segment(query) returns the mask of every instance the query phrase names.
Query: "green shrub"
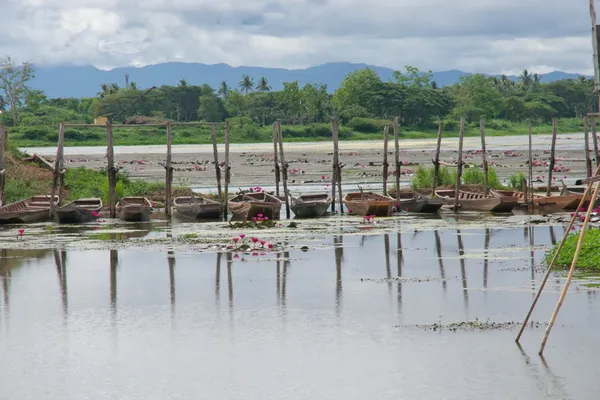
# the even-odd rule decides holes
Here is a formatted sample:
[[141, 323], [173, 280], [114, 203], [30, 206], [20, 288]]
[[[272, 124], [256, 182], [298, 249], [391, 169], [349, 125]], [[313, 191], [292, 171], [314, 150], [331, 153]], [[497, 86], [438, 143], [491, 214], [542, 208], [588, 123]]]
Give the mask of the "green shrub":
[[[433, 184], [434, 167], [426, 168], [420, 165], [414, 173], [411, 183], [412, 188], [416, 190], [423, 189], [432, 188]], [[456, 184], [456, 172], [447, 167], [440, 167], [438, 173], [437, 186], [450, 186], [454, 187]]]
[[370, 118], [364, 118], [354, 117], [345, 125], [356, 132], [367, 133], [378, 133], [382, 132], [386, 124], [392, 125], [389, 121], [381, 120]]
[[523, 181], [525, 178], [525, 173], [521, 172], [515, 172], [509, 176], [509, 184], [511, 188], [522, 191], [523, 189]]
[[[582, 246], [578, 261], [576, 266], [583, 269], [600, 270], [600, 229], [588, 228], [585, 233]], [[569, 268], [573, 260], [579, 236], [579, 232], [569, 234], [557, 259], [555, 265], [558, 268]], [[556, 244], [553, 249], [549, 250], [546, 254], [545, 261], [548, 265], [554, 256], [559, 244]]]
[[[463, 170], [462, 181], [465, 184], [476, 184], [481, 185], [485, 184], [485, 176], [484, 172], [481, 168], [476, 166], [472, 166]], [[498, 179], [496, 170], [492, 167], [488, 167], [488, 184], [490, 188], [497, 189], [501, 189], [503, 186]]]
[[23, 139], [32, 140], [43, 140], [47, 139], [49, 131], [44, 127], [30, 126], [32, 127], [27, 127], [22, 130], [21, 133]]

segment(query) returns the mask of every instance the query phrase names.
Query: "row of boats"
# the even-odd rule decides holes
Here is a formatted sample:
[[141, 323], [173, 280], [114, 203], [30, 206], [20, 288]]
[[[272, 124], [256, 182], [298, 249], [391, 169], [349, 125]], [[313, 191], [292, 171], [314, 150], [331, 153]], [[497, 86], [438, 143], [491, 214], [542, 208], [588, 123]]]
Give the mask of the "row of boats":
[[[58, 223], [82, 223], [94, 221], [99, 217], [103, 207], [102, 199], [96, 198], [79, 199], [59, 207], [59, 196], [42, 195], [33, 197], [0, 207], [0, 224], [45, 222], [53, 217]], [[436, 190], [437, 197], [433, 198], [410, 191], [400, 191], [399, 199], [371, 192], [360, 192], [348, 193], [343, 200], [349, 213], [361, 216], [389, 216], [395, 211], [404, 211], [420, 213], [436, 213], [443, 207], [454, 209], [456, 191], [450, 190]], [[259, 193], [240, 193], [229, 200], [228, 207], [234, 220], [251, 220], [258, 217], [266, 219], [278, 219], [285, 199], [265, 192]], [[458, 205], [460, 210], [502, 213], [511, 212], [515, 207], [527, 205], [524, 193], [519, 191], [499, 190], [491, 190], [488, 194], [459, 191]], [[182, 217], [194, 219], [217, 219], [221, 217], [222, 209], [221, 203], [203, 195], [175, 197], [173, 204], [174, 210]], [[290, 207], [296, 218], [312, 218], [326, 215], [333, 201], [329, 194], [307, 194], [296, 197], [290, 196]], [[131, 222], [148, 221], [152, 217], [153, 203], [145, 197], [122, 197], [116, 205], [117, 214], [120, 219]], [[533, 195], [533, 206], [558, 210], [573, 210], [577, 208], [584, 195], [570, 190], [554, 196]], [[588, 199], [583, 206], [590, 204]], [[51, 216], [51, 208], [55, 210]]]

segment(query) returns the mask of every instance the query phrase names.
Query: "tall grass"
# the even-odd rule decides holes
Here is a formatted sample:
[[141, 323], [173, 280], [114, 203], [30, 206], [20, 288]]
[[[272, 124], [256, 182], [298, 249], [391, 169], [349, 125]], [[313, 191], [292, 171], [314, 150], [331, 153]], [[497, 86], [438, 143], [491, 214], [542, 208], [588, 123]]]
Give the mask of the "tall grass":
[[[426, 168], [420, 165], [415, 172], [410, 186], [415, 190], [432, 188], [434, 171], [434, 167]], [[470, 167], [463, 170], [462, 179], [462, 184], [474, 184], [483, 185], [485, 181], [484, 176], [484, 171], [478, 167]], [[437, 186], [449, 186], [456, 187], [457, 171], [448, 167], [440, 167], [438, 173]], [[488, 185], [492, 188], [500, 190], [503, 186], [500, 181], [494, 168], [490, 167], [488, 170]]]
[[[481, 168], [476, 166], [463, 169], [462, 180], [463, 184], [477, 184], [481, 185], [485, 184], [485, 173]], [[501, 189], [503, 186], [499, 180], [496, 171], [493, 167], [488, 167], [488, 184], [490, 188], [495, 189]]]
[[523, 189], [523, 182], [525, 178], [525, 173], [521, 172], [517, 172], [510, 175], [508, 181], [509, 179], [509, 184], [511, 188], [516, 189], [522, 191]]

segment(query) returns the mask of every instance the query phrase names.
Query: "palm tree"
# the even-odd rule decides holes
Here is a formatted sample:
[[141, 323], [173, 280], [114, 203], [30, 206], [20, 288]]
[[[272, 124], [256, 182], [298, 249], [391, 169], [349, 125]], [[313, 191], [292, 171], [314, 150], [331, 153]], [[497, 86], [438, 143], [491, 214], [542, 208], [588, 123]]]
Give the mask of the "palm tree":
[[185, 88], [189, 86], [188, 82], [184, 79], [180, 79], [179, 83], [179, 87], [181, 88]]
[[434, 90], [439, 88], [439, 86], [436, 81], [432, 81], [431, 84], [431, 88], [434, 89]]
[[525, 68], [519, 77], [519, 83], [522, 88], [526, 90], [528, 90], [531, 86], [533, 82], [532, 75], [528, 72], [527, 68], [526, 70]]
[[250, 75], [244, 74], [241, 81], [240, 80], [239, 86], [246, 95], [250, 90], [251, 92], [254, 85], [253, 82], [253, 79], [248, 76]]
[[101, 89], [101, 92], [98, 92], [97, 97], [100, 99], [104, 99], [107, 94], [109, 94], [109, 86], [106, 84], [102, 84], [100, 85]]
[[268, 81], [266, 77], [261, 77], [258, 82], [255, 88], [257, 91], [262, 92], [267, 92], [271, 90], [271, 86], [268, 83]]
[[578, 75], [577, 81], [578, 83], [583, 85], [584, 84], [587, 82], [587, 78], [585, 76], [581, 75], [579, 77]]
[[217, 93], [220, 96], [224, 99], [226, 99], [228, 96], [230, 92], [230, 89], [226, 81], [222, 81], [219, 86]]
[[128, 87], [130, 89], [134, 90], [138, 90], [138, 87], [136, 82], [132, 81], [133, 82], [129, 82]]
[[109, 86], [109, 94], [116, 94], [120, 89], [119, 85], [115, 83], [111, 83]]

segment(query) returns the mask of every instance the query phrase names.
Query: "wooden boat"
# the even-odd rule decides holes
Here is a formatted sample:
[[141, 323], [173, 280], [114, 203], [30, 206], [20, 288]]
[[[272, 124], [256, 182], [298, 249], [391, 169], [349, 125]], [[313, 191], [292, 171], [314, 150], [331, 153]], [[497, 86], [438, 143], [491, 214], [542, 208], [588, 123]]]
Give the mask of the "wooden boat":
[[276, 197], [266, 193], [244, 193], [236, 196], [229, 200], [228, 205], [229, 210], [232, 212], [234, 219], [248, 220], [258, 216], [259, 214], [270, 219], [279, 220], [282, 203], [283, 202]]
[[[459, 194], [459, 209], [466, 211], [473, 211], [494, 212], [498, 213], [507, 212], [511, 212], [518, 203], [518, 199], [513, 197], [501, 196], [496, 197], [492, 196], [486, 196], [485, 194], [460, 191]], [[446, 190], [437, 190], [435, 194], [444, 200], [444, 205], [453, 208], [455, 203], [455, 189], [450, 189]]]
[[405, 210], [404, 211], [420, 213], [436, 213], [444, 204], [444, 200], [437, 198], [430, 198], [415, 192], [407, 191], [400, 191], [399, 211]]
[[220, 203], [203, 196], [195, 195], [193, 196], [180, 196], [175, 198], [173, 202], [174, 208], [180, 215], [188, 218], [201, 219], [215, 219], [220, 217], [222, 207]]
[[372, 215], [379, 216], [391, 216], [393, 207], [396, 203], [396, 199], [371, 192], [355, 192], [353, 193], [348, 193], [344, 199], [344, 203], [349, 210], [354, 214], [362, 216]]
[[141, 222], [150, 220], [152, 209], [152, 204], [146, 197], [123, 197], [118, 201], [116, 208], [117, 213], [120, 219], [130, 222]]
[[[582, 195], [572, 194], [553, 196], [548, 196], [537, 194], [533, 194], [533, 207], [553, 207], [558, 209], [573, 210], [577, 208], [582, 197]], [[521, 205], [525, 205], [526, 201], [524, 197], [524, 192], [508, 190], [491, 190], [490, 192], [493, 197], [507, 197], [516, 198]]]
[[83, 199], [79, 199], [65, 205], [55, 210], [55, 222], [68, 224], [83, 223], [90, 222], [96, 220], [103, 206], [102, 200], [98, 198], [85, 198]]
[[307, 218], [320, 217], [325, 215], [332, 202], [331, 196], [327, 194], [309, 194], [296, 197], [291, 197], [290, 207], [297, 218]]
[[[21, 223], [29, 223], [42, 222], [50, 220], [51, 196], [49, 195], [41, 195], [39, 196], [35, 196], [13, 203], [0, 207], [0, 224]], [[59, 197], [54, 195], [53, 202], [55, 206], [59, 204]]]

